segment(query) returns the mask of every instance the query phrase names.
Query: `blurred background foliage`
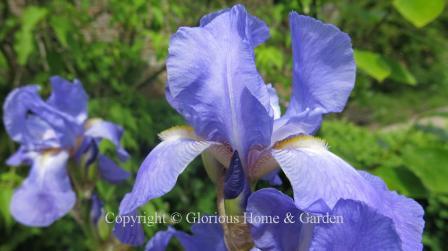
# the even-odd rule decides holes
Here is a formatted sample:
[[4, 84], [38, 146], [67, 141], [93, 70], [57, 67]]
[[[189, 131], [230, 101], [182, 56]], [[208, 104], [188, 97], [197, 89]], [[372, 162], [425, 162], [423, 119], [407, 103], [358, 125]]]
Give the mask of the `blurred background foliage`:
[[[292, 9], [334, 24], [352, 36], [358, 70], [356, 86], [346, 109], [342, 114], [328, 116], [318, 134], [329, 143], [330, 149], [358, 168], [367, 170], [383, 178], [390, 188], [419, 201], [425, 209], [426, 224], [424, 238], [425, 249], [442, 251], [448, 244], [448, 125], [448, 11], [443, 0], [313, 0], [279, 1], [249, 0], [243, 2], [251, 13], [263, 19], [271, 28], [271, 38], [256, 50], [257, 67], [267, 83], [273, 83], [280, 94], [283, 108], [287, 105], [291, 86], [291, 54], [288, 14]], [[38, 83], [43, 87], [42, 95], [49, 95], [48, 78], [53, 75], [81, 79], [90, 97], [90, 117], [101, 117], [122, 125], [126, 130], [123, 143], [133, 156], [124, 166], [135, 174], [144, 157], [158, 142], [157, 133], [172, 126], [185, 123], [164, 100], [165, 62], [170, 35], [180, 26], [195, 26], [202, 15], [233, 5], [234, 1], [185, 0], [181, 1], [153, 0], [122, 1], [118, 0], [5, 0], [0, 2], [0, 96], [2, 101], [12, 89], [25, 84]], [[65, 217], [50, 227], [41, 229], [22, 227], [11, 218], [8, 207], [13, 188], [19, 184], [28, 171], [28, 167], [11, 168], [2, 163], [0, 172], [0, 250], [85, 250], [86, 245], [81, 232], [70, 217]], [[182, 175], [175, 189], [165, 197], [151, 201], [143, 209], [145, 214], [194, 211], [215, 213], [215, 191], [198, 159]], [[97, 191], [106, 203], [106, 210], [116, 212], [118, 204], [124, 193], [131, 189], [132, 180], [116, 187], [102, 182], [97, 184]], [[1, 126], [0, 150], [2, 162], [18, 147], [7, 136]], [[156, 225], [145, 229], [148, 237], [167, 226]], [[101, 224], [103, 235], [108, 236], [111, 225]], [[281, 177], [284, 181], [283, 191], [289, 192], [286, 177]], [[108, 151], [108, 143], [101, 145], [102, 151]], [[179, 228], [188, 229], [188, 225], [184, 223]]]

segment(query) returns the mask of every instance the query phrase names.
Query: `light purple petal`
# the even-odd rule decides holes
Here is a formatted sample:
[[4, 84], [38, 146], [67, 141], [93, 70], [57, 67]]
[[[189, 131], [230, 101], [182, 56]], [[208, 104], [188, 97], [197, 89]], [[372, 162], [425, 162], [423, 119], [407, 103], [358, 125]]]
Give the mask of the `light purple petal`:
[[285, 139], [291, 136], [300, 135], [313, 135], [319, 128], [321, 124], [322, 120], [322, 116], [320, 113], [312, 112], [309, 110], [301, 113], [294, 116], [283, 116], [279, 119], [274, 122], [274, 128], [272, 136], [272, 143]]
[[11, 92], [6, 99], [3, 108], [4, 110], [3, 119], [6, 131], [13, 140], [18, 142], [28, 149], [40, 149], [50, 147], [70, 147], [74, 145], [76, 137], [81, 133], [82, 128], [74, 119], [66, 114], [62, 113], [53, 107], [45, 103], [38, 94], [39, 87], [34, 85], [18, 88]]
[[9, 166], [18, 166], [23, 164], [30, 165], [32, 164], [32, 160], [33, 160], [37, 153], [36, 152], [28, 151], [22, 146], [20, 146], [18, 150], [11, 156], [6, 160], [6, 164]]
[[97, 225], [98, 221], [103, 214], [103, 203], [100, 199], [96, 193], [95, 192], [92, 196], [91, 200], [90, 219], [95, 225], [96, 223]]
[[211, 142], [197, 141], [186, 138], [176, 138], [163, 141], [153, 149], [143, 162], [139, 169], [135, 183], [131, 193], [126, 194], [120, 205], [120, 214], [126, 214], [134, 210], [148, 201], [161, 196], [170, 191], [174, 186], [178, 177], [184, 170], [191, 161], [212, 144]]
[[356, 72], [356, 66], [354, 60], [350, 37], [345, 33], [341, 32], [336, 26], [329, 24], [325, 24], [318, 20], [292, 12], [290, 15], [290, 20], [293, 54], [293, 94], [290, 106], [287, 108], [289, 113], [299, 113], [304, 111], [308, 108], [312, 110], [319, 109], [322, 113], [337, 112], [342, 111], [354, 85]]
[[[269, 37], [269, 29], [267, 25], [261, 20], [254, 16], [247, 14], [246, 19], [246, 36], [250, 41], [253, 47], [255, 47], [266, 41]], [[231, 7], [226, 9], [220, 10], [216, 12], [203, 16], [200, 21], [200, 26], [203, 27], [210, 23], [214, 19], [218, 16], [224, 13], [227, 13], [233, 9]], [[235, 5], [234, 8], [239, 8], [244, 9], [244, 6], [240, 5]]]
[[382, 203], [378, 206], [381, 213], [389, 217], [393, 220], [398, 233], [402, 242], [402, 249], [406, 251], [415, 250], [423, 250], [422, 239], [422, 235], [425, 223], [423, 218], [424, 212], [423, 208], [415, 201], [411, 199], [388, 190], [384, 182], [379, 178], [363, 171], [359, 171], [362, 176], [381, 194]]
[[244, 163], [249, 148], [258, 145], [265, 146], [270, 144], [270, 140], [273, 120], [268, 90], [255, 67], [253, 48], [246, 32], [248, 28], [247, 18], [248, 14], [243, 7], [238, 5], [216, 17], [209, 23], [203, 27], [191, 28], [181, 27], [171, 38], [167, 68], [168, 75], [167, 98], [170, 103], [194, 128], [197, 134], [206, 140], [230, 143], [234, 150], [238, 151]]
[[270, 96], [270, 104], [271, 108], [273, 111], [274, 120], [276, 120], [280, 118], [281, 116], [281, 109], [279, 103], [279, 97], [278, 97], [276, 89], [271, 85], [273, 84], [269, 84], [268, 86], [267, 84], [269, 94]]
[[292, 145], [279, 149], [273, 149], [273, 155], [288, 178], [292, 186], [294, 193], [294, 199], [297, 206], [301, 209], [306, 209], [321, 198], [330, 208], [333, 208], [337, 201], [341, 199], [349, 199], [361, 201], [372, 207], [380, 203], [379, 196], [373, 187], [352, 167], [347, 163], [332, 153], [326, 150], [326, 147], [322, 141], [315, 139], [301, 138], [299, 137], [296, 142], [291, 143]]
[[120, 126], [111, 122], [105, 121], [98, 119], [92, 119], [87, 122], [89, 126], [85, 133], [86, 136], [92, 137], [98, 140], [106, 139], [110, 141], [115, 145], [118, 157], [123, 161], [127, 160], [129, 156], [127, 152], [122, 146], [120, 142], [124, 131], [124, 129]]
[[185, 251], [210, 250], [217, 251], [227, 251], [224, 240], [224, 235], [222, 227], [219, 223], [209, 223], [199, 224], [199, 223], [193, 225], [191, 229], [192, 231], [192, 236], [179, 231], [175, 234], [177, 238], [185, 249]]
[[[342, 111], [353, 88], [355, 82], [356, 70], [350, 38], [347, 34], [342, 32], [336, 27], [330, 24], [325, 24], [318, 20], [292, 12], [290, 15], [290, 20], [293, 56], [293, 91], [290, 103], [285, 115], [276, 123], [274, 131], [281, 130], [283, 132], [276, 132], [273, 138], [277, 140], [285, 138], [292, 135], [297, 135], [301, 130], [307, 134], [311, 134], [319, 128], [322, 114]], [[281, 128], [286, 126], [289, 128]]]
[[69, 156], [67, 152], [62, 151], [58, 153], [47, 153], [40, 155], [35, 158], [31, 171], [29, 175], [18, 189], [14, 193], [10, 206], [11, 213], [16, 220], [24, 225], [40, 227], [48, 226], [58, 219], [68, 213], [75, 204], [76, 196], [72, 189], [66, 169], [66, 163]]
[[101, 154], [100, 154], [98, 158], [98, 166], [99, 172], [101, 177], [107, 181], [115, 184], [123, 181], [129, 178], [130, 174], [129, 172], [125, 170], [118, 166], [117, 165], [114, 161], [107, 157]]
[[[115, 225], [113, 231], [114, 236], [121, 242], [132, 246], [138, 246], [143, 244], [144, 242], [144, 237], [145, 239], [143, 228], [141, 224], [137, 221], [136, 223], [121, 224], [117, 223]], [[137, 217], [137, 211], [135, 210], [123, 216], [133, 217]]]
[[[313, 228], [308, 224], [302, 224], [298, 218], [302, 211], [297, 208], [292, 199], [275, 189], [269, 188], [258, 190], [249, 197], [246, 209], [246, 219], [250, 220], [251, 218], [260, 217], [278, 217], [279, 223], [250, 222], [252, 237], [256, 247], [262, 250], [269, 251], [298, 250], [305, 250], [300, 248], [307, 247], [310, 240], [309, 236]], [[284, 223], [288, 213], [293, 216], [294, 223]]]
[[323, 251], [329, 250], [338, 251], [352, 250], [375, 251], [379, 250], [390, 251], [400, 250], [400, 239], [395, 229], [393, 221], [389, 218], [383, 215], [378, 211], [362, 203], [350, 200], [340, 200], [335, 206], [333, 210], [329, 215], [334, 216], [332, 221], [336, 222], [336, 216], [342, 218], [342, 223], [323, 223], [315, 225], [313, 239], [310, 250]]
[[47, 102], [47, 103], [61, 111], [68, 114], [73, 117], [81, 125], [87, 118], [87, 107], [88, 97], [80, 81], [76, 80], [72, 83], [69, 81], [58, 76], [53, 76], [50, 80], [52, 87], [52, 92]]
[[145, 247], [145, 251], [165, 251], [171, 239], [176, 232], [175, 228], [169, 227], [168, 228], [168, 229], [164, 231], [160, 231], [155, 234], [148, 242]]

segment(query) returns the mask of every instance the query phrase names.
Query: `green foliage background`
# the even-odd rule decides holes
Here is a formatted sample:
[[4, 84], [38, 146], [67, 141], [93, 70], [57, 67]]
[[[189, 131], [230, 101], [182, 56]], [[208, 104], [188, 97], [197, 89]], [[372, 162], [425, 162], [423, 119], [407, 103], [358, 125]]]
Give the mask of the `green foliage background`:
[[[448, 245], [448, 129], [448, 11], [443, 0], [328, 0], [276, 1], [250, 0], [243, 2], [251, 13], [263, 19], [271, 28], [271, 39], [256, 50], [257, 67], [267, 83], [272, 83], [279, 91], [283, 108], [288, 103], [291, 84], [291, 67], [292, 63], [288, 19], [288, 11], [295, 10], [335, 24], [352, 37], [358, 69], [357, 83], [346, 110], [341, 114], [327, 116], [318, 134], [329, 143], [330, 149], [357, 168], [367, 170], [383, 178], [391, 189], [416, 199], [425, 209], [424, 247], [429, 250], [441, 250]], [[195, 1], [139, 0], [131, 1], [109, 0], [98, 1], [76, 0], [6, 0], [0, 2], [0, 101], [13, 89], [24, 84], [37, 83], [43, 86], [43, 95], [50, 93], [48, 79], [52, 75], [81, 79], [90, 97], [90, 117], [100, 117], [121, 124], [126, 130], [123, 142], [133, 157], [124, 166], [135, 175], [142, 160], [158, 142], [157, 133], [172, 126], [185, 123], [164, 100], [163, 92], [166, 75], [164, 64], [170, 35], [180, 26], [195, 26], [202, 15], [233, 5], [235, 1]], [[9, 168], [3, 162], [17, 147], [7, 136], [1, 126], [0, 147], [0, 250], [86, 250], [89, 244], [84, 239], [81, 231], [70, 217], [65, 217], [50, 227], [41, 229], [24, 227], [14, 221], [9, 214], [8, 204], [13, 190], [27, 174], [29, 167]], [[175, 189], [164, 197], [150, 202], [143, 209], [149, 213], [156, 211], [160, 213], [195, 211], [215, 213], [215, 191], [198, 159], [181, 176]], [[131, 189], [132, 180], [115, 187], [101, 182], [97, 184], [97, 190], [106, 203], [106, 210], [116, 212], [118, 204], [124, 193]], [[167, 226], [157, 225], [145, 229], [148, 238], [156, 231]], [[108, 236], [111, 226], [102, 224], [102, 231]], [[281, 189], [290, 193], [286, 178], [282, 177], [285, 183]], [[110, 146], [104, 144], [101, 151], [107, 151]], [[188, 230], [187, 223], [177, 227]]]

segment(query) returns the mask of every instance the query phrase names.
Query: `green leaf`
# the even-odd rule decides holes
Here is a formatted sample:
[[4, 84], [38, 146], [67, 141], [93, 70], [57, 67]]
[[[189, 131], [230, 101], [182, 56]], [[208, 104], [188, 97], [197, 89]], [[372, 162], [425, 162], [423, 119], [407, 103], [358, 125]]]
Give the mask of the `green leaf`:
[[417, 27], [420, 28], [426, 25], [438, 17], [442, 12], [444, 8], [446, 0], [394, 0], [393, 3], [394, 6], [401, 15], [410, 22]]
[[284, 64], [284, 55], [281, 50], [275, 47], [269, 46], [260, 46], [260, 47], [255, 48], [257, 65], [259, 65], [261, 69], [266, 69], [274, 67], [278, 69], [282, 68]]
[[413, 74], [403, 65], [399, 63], [394, 60], [388, 58], [386, 61], [389, 66], [391, 70], [391, 73], [390, 78], [398, 82], [404, 83], [406, 84], [413, 85], [413, 86], [417, 84], [417, 81]]
[[447, 166], [448, 160], [448, 150], [443, 148], [437, 147], [408, 147], [403, 150], [403, 156], [404, 162], [407, 166], [416, 176], [420, 178], [423, 184], [426, 188], [432, 192], [439, 193], [448, 193], [448, 187], [447, 183], [448, 177], [448, 170]]
[[378, 176], [382, 178], [387, 185], [390, 190], [394, 190], [399, 192], [399, 193], [409, 197], [418, 198], [424, 198], [427, 196], [427, 192], [425, 188], [417, 176], [410, 171], [405, 168], [399, 168], [387, 167], [383, 166], [376, 169], [371, 173]]
[[381, 82], [387, 77], [391, 74], [391, 69], [384, 57], [376, 53], [370, 51], [360, 50], [355, 50], [354, 54], [356, 63], [359, 68], [370, 76]]
[[68, 35], [72, 28], [71, 24], [69, 19], [63, 16], [52, 16], [50, 20], [50, 24], [55, 33], [56, 36], [59, 41], [64, 47], [68, 47]]
[[27, 62], [29, 55], [34, 51], [33, 42], [33, 31], [37, 24], [47, 15], [47, 9], [31, 6], [25, 9], [22, 14], [21, 19], [21, 26], [20, 31], [16, 33], [15, 42], [14, 48], [18, 56], [18, 60], [19, 64], [23, 65]]

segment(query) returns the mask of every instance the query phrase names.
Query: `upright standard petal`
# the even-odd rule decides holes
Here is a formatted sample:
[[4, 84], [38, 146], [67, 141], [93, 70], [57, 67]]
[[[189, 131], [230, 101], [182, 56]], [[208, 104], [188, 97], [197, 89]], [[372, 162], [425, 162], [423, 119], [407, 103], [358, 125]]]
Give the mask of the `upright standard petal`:
[[170, 191], [174, 186], [178, 177], [184, 170], [190, 162], [213, 143], [204, 141], [196, 140], [188, 135], [193, 133], [188, 129], [182, 128], [176, 128], [165, 131], [162, 134], [163, 141], [153, 149], [143, 162], [139, 169], [135, 183], [131, 193], [126, 194], [120, 205], [120, 215], [127, 214], [150, 200], [161, 196]]
[[66, 113], [75, 118], [75, 119], [81, 125], [87, 118], [87, 107], [88, 97], [80, 81], [75, 79], [72, 83], [69, 81], [58, 76], [53, 76], [50, 80], [52, 87], [52, 92], [50, 96], [47, 101], [47, 103], [65, 113]]
[[[254, 193], [249, 197], [246, 209], [246, 218], [249, 222], [253, 239], [256, 247], [262, 250], [269, 251], [298, 250], [306, 250], [310, 242], [310, 236], [312, 232], [312, 226], [308, 224], [303, 224], [297, 219], [302, 212], [297, 208], [292, 199], [279, 191], [271, 188], [265, 188]], [[284, 221], [289, 214], [294, 217], [292, 222], [286, 224]], [[277, 218], [278, 222], [272, 223], [268, 221], [268, 217], [271, 219]], [[258, 222], [253, 219], [257, 218], [266, 220]]]
[[338, 216], [343, 222], [331, 223], [322, 223], [314, 225], [314, 232], [310, 250], [322, 251], [329, 250], [339, 251], [352, 250], [375, 251], [379, 250], [390, 251], [401, 250], [400, 246], [401, 242], [399, 237], [395, 229], [395, 225], [391, 219], [381, 214], [382, 213], [362, 203], [351, 200], [339, 200], [329, 215], [336, 221]]
[[22, 144], [29, 149], [39, 149], [51, 147], [70, 147], [74, 145], [77, 136], [81, 133], [82, 127], [76, 123], [73, 117], [59, 111], [42, 100], [38, 93], [40, 87], [33, 85], [18, 88], [9, 94], [3, 106], [4, 111], [3, 118], [6, 130], [12, 139]]
[[356, 72], [356, 66], [354, 60], [350, 37], [345, 33], [341, 32], [336, 26], [329, 24], [325, 24], [318, 20], [292, 12], [290, 15], [290, 20], [293, 54], [293, 95], [287, 113], [297, 113], [305, 111], [308, 107], [310, 110], [319, 109], [322, 113], [337, 112], [342, 111], [354, 85]]
[[293, 91], [289, 106], [285, 114], [275, 125], [273, 139], [277, 141], [292, 135], [296, 135], [301, 133], [312, 134], [320, 127], [322, 114], [342, 111], [353, 88], [355, 81], [356, 69], [350, 37], [331, 24], [325, 24], [318, 20], [292, 12], [290, 16], [290, 21], [293, 55]]
[[[246, 17], [246, 36], [249, 40], [253, 47], [255, 47], [266, 41], [270, 35], [268, 26], [261, 20], [254, 16], [247, 14]], [[200, 21], [200, 26], [203, 27], [210, 23], [214, 19], [218, 16], [224, 13], [227, 13], [233, 9], [231, 7], [226, 9], [220, 10], [216, 12], [203, 16]], [[244, 6], [238, 4], [233, 7], [236, 8], [244, 9]]]
[[271, 136], [273, 119], [268, 90], [255, 67], [253, 48], [247, 35], [248, 24], [247, 19], [248, 15], [244, 8], [238, 5], [216, 17], [203, 27], [189, 28], [180, 28], [171, 38], [167, 63], [168, 80], [167, 85], [167, 97], [172, 106], [193, 126], [198, 135], [208, 140], [229, 143], [233, 148], [238, 151], [244, 161], [250, 147], [258, 145], [263, 146], [269, 145]]
[[379, 196], [373, 187], [352, 167], [347, 163], [327, 150], [326, 145], [323, 141], [309, 136], [298, 136], [281, 142], [276, 145], [272, 153], [273, 156], [277, 161], [291, 183], [294, 193], [294, 200], [297, 206], [301, 209], [306, 209], [321, 198], [332, 209], [339, 199], [348, 199], [357, 200], [365, 203], [370, 206], [375, 207], [381, 203]]
[[62, 151], [57, 153], [48, 152], [37, 156], [33, 161], [33, 165], [29, 176], [24, 181], [20, 187], [14, 193], [10, 206], [10, 210], [14, 218], [19, 222], [25, 225], [40, 227], [47, 226], [68, 213], [75, 204], [76, 196], [72, 189], [70, 181], [66, 169], [66, 163], [69, 156], [67, 152]]

